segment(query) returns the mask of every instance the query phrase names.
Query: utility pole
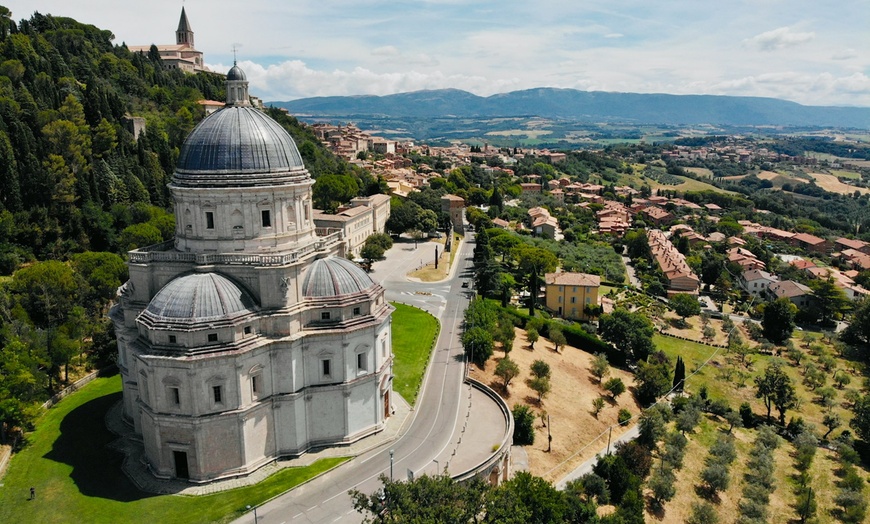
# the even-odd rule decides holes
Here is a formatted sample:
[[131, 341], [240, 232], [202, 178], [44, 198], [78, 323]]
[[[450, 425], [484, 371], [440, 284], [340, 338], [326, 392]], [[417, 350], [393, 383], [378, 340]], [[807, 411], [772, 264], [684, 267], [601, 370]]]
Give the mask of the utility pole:
[[551, 431], [550, 416], [548, 413], [547, 418], [548, 439], [548, 445], [547, 452], [549, 453], [551, 450], [551, 444], [552, 440]]

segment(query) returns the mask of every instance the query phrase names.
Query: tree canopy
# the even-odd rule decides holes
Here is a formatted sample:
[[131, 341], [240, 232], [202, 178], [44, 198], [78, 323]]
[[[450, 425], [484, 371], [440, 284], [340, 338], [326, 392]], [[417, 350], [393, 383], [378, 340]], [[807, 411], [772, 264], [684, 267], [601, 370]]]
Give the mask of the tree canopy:
[[782, 345], [790, 338], [795, 326], [794, 320], [797, 313], [797, 307], [787, 298], [783, 297], [776, 300], [765, 305], [762, 322], [762, 329], [765, 338], [777, 345]]
[[602, 315], [600, 319], [600, 334], [603, 339], [611, 343], [619, 350], [625, 353], [634, 361], [643, 361], [654, 349], [654, 344], [652, 338], [655, 331], [654, 326], [649, 318], [638, 312], [631, 312], [624, 308], [618, 307], [612, 313]]

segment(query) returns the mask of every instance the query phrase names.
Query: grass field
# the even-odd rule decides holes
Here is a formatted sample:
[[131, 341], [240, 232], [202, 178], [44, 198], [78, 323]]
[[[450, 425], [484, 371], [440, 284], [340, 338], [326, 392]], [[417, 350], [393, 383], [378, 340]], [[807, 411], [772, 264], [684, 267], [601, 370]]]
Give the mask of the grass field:
[[839, 178], [844, 178], [857, 180], [861, 180], [861, 174], [857, 172], [853, 171], [837, 170], [831, 170], [831, 174]]
[[[47, 522], [128, 523], [175, 523], [224, 522], [244, 514], [246, 505], [254, 506], [296, 486], [344, 462], [347, 458], [323, 459], [306, 468], [287, 468], [256, 485], [199, 497], [168, 495], [157, 496], [139, 491], [121, 471], [122, 454], [107, 450], [107, 445], [116, 438], [105, 428], [104, 417], [107, 411], [121, 396], [120, 376], [99, 379], [59, 403], [37, 422], [37, 429], [28, 436], [28, 445], [14, 457], [0, 488], [0, 522], [19, 523]], [[28, 500], [30, 486], [35, 488], [36, 500]]]
[[392, 317], [392, 333], [394, 360], [393, 371], [394, 375], [393, 389], [397, 392], [411, 405], [415, 403], [432, 348], [439, 329], [438, 322], [431, 314], [417, 308], [398, 303], [392, 303], [397, 308]]
[[[708, 190], [728, 194], [733, 194], [733, 192], [719, 188], [711, 184], [687, 177], [677, 176], [682, 182], [676, 185], [668, 185], [662, 184], [653, 179], [649, 178], [641, 179], [640, 174], [620, 174], [618, 182], [621, 185], [629, 185], [635, 187], [639, 187], [644, 184], [648, 184], [653, 190], [660, 189], [676, 190], [681, 192], [690, 191], [701, 191]], [[636, 173], [642, 171], [644, 164], [633, 164]]]
[[685, 169], [688, 171], [700, 176], [708, 178], [712, 178], [713, 174], [712, 170], [706, 168], [692, 167], [686, 167]]

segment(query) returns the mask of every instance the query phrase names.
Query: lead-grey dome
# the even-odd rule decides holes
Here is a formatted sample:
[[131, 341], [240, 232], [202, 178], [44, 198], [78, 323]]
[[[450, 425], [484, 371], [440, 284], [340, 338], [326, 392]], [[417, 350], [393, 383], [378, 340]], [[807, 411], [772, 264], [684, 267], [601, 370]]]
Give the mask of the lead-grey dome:
[[302, 158], [292, 138], [284, 128], [260, 110], [250, 107], [230, 106], [213, 113], [198, 124], [187, 138], [181, 150], [174, 176], [174, 183], [181, 185], [259, 185], [279, 183], [289, 174], [307, 177]]
[[238, 67], [235, 63], [234, 65], [227, 74], [227, 81], [246, 81], [246, 76], [242, 69]]
[[339, 257], [328, 257], [314, 261], [308, 270], [304, 280], [302, 291], [305, 297], [319, 298], [352, 294], [363, 291], [374, 285], [373, 281], [363, 269], [347, 259]]
[[227, 277], [216, 273], [193, 273], [176, 278], [163, 287], [153, 298], [142, 315], [154, 321], [195, 322], [213, 321], [235, 317], [252, 312], [256, 307], [256, 303], [249, 293]]

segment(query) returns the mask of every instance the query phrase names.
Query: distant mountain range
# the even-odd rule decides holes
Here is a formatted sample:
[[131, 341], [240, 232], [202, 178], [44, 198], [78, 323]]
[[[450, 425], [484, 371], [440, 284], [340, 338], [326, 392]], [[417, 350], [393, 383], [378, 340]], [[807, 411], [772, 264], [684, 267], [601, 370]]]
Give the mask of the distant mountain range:
[[792, 102], [772, 98], [699, 95], [644, 94], [582, 91], [570, 89], [537, 88], [483, 97], [457, 89], [427, 90], [383, 96], [314, 97], [285, 102], [269, 102], [273, 106], [287, 108], [291, 113], [302, 116], [325, 117], [372, 116], [402, 118], [468, 117], [485, 118], [532, 116], [555, 119], [579, 120], [596, 122], [613, 121], [641, 124], [693, 125], [704, 124], [744, 126], [808, 126], [870, 129], [870, 108], [806, 106]]

